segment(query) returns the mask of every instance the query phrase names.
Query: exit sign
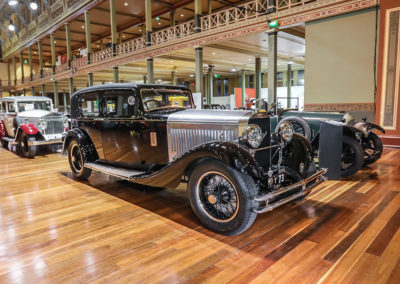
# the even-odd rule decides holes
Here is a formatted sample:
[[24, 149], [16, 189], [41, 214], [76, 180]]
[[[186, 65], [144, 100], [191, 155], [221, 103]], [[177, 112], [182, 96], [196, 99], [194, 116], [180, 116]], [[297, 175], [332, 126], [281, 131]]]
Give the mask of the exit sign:
[[279, 21], [278, 20], [274, 20], [269, 22], [269, 27], [272, 28], [277, 28], [281, 25], [279, 25]]

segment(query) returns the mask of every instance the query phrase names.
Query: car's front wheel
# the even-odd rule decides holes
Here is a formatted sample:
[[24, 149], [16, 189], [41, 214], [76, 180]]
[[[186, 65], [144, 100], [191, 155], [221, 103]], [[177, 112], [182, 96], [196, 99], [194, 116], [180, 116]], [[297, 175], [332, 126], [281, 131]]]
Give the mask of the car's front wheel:
[[35, 145], [29, 145], [30, 142], [34, 142], [36, 141], [35, 137], [30, 137], [24, 132], [23, 131], [20, 137], [20, 145], [22, 149], [22, 151], [25, 157], [30, 158], [34, 158], [37, 152], [37, 146]]
[[254, 222], [257, 214], [252, 210], [259, 204], [253, 199], [257, 192], [256, 186], [252, 177], [243, 174], [231, 167], [215, 159], [206, 159], [197, 165], [190, 175], [188, 185], [188, 193], [191, 206], [195, 214], [203, 225], [209, 229], [220, 234], [227, 235], [237, 235], [247, 230]]
[[8, 143], [9, 145], [8, 141], [2, 140], [1, 139], [1, 144], [2, 148], [7, 149], [8, 149]]
[[363, 139], [362, 145], [364, 150], [364, 166], [371, 164], [375, 162], [380, 158], [383, 151], [383, 145], [381, 139], [375, 133], [371, 132], [370, 132], [367, 139]]
[[69, 144], [68, 147], [68, 158], [73, 178], [81, 180], [83, 180], [87, 179], [90, 175], [92, 171], [92, 170], [84, 167], [84, 160], [83, 155], [78, 143], [74, 138]]
[[364, 161], [364, 152], [360, 144], [354, 138], [347, 136], [343, 136], [342, 144], [341, 167], [341, 177], [347, 177], [353, 175], [362, 168]]

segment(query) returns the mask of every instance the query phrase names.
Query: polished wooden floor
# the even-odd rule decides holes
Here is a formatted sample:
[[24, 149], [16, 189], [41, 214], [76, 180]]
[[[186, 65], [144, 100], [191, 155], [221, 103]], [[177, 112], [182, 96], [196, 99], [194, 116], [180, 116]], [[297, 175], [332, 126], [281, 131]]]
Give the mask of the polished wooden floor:
[[0, 283], [155, 283], [159, 282], [262, 283], [400, 283], [400, 149], [385, 149], [382, 160], [345, 181], [329, 181], [319, 187], [304, 201], [279, 208], [270, 213], [259, 215], [253, 227], [245, 233], [235, 237], [226, 237], [215, 234], [201, 227], [190, 209], [183, 186], [176, 190], [147, 192], [128, 183], [119, 181], [104, 174], [96, 173], [86, 182], [73, 181], [70, 176], [66, 158], [54, 153], [44, 152], [34, 159], [24, 159], [17, 154], [0, 148]]

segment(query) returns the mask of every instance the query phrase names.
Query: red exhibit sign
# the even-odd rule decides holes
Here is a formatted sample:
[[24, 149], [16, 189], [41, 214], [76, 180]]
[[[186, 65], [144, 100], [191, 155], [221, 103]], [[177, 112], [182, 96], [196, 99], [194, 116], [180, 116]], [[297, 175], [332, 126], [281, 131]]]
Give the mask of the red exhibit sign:
[[[245, 108], [250, 108], [251, 104], [250, 100], [254, 98], [255, 98], [255, 89], [253, 88], [245, 88]], [[234, 87], [236, 109], [237, 108], [241, 106], [242, 106], [242, 88], [235, 88]]]

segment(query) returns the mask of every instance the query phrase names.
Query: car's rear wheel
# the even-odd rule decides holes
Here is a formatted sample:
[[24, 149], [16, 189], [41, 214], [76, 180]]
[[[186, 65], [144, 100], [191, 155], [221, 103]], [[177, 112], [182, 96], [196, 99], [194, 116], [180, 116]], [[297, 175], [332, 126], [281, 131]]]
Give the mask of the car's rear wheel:
[[364, 163], [364, 152], [360, 144], [354, 138], [347, 136], [343, 136], [342, 144], [341, 165], [341, 177], [347, 177], [353, 175], [359, 170], [361, 169]]
[[364, 139], [362, 144], [364, 151], [364, 166], [371, 164], [375, 162], [380, 158], [383, 151], [383, 145], [381, 139], [375, 133], [371, 132], [370, 132], [368, 136], [368, 138]]
[[250, 176], [242, 174], [236, 170], [220, 161], [213, 159], [206, 159], [199, 163], [191, 173], [188, 184], [188, 193], [191, 206], [195, 214], [203, 225], [209, 229], [220, 234], [227, 235], [237, 235], [247, 230], [253, 223], [257, 214], [252, 210], [259, 204], [253, 199], [257, 192], [257, 189], [253, 179]]
[[68, 158], [73, 178], [81, 180], [83, 180], [87, 179], [90, 175], [92, 171], [92, 170], [84, 167], [84, 160], [83, 155], [78, 143], [74, 138], [69, 144], [68, 147]]
[[35, 145], [29, 145], [30, 142], [34, 142], [36, 141], [35, 137], [28, 136], [25, 132], [22, 132], [21, 136], [20, 137], [20, 145], [22, 149], [22, 151], [25, 157], [29, 158], [33, 158], [36, 155], [37, 151], [37, 146]]

